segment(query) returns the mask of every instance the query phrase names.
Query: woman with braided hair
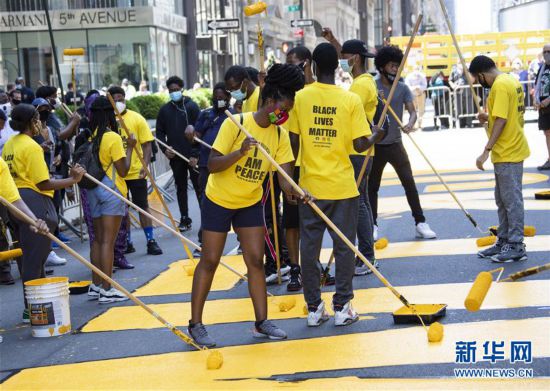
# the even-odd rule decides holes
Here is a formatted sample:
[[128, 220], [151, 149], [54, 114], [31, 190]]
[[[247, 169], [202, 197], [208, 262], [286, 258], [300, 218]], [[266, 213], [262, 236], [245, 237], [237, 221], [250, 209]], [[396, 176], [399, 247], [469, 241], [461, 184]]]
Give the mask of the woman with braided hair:
[[[215, 341], [211, 338], [202, 322], [203, 309], [225, 245], [227, 234], [232, 225], [240, 239], [247, 271], [249, 292], [253, 303], [256, 321], [253, 335], [257, 338], [285, 339], [287, 334], [267, 319], [267, 295], [263, 264], [264, 244], [264, 223], [261, 203], [263, 182], [271, 168], [269, 160], [258, 150], [257, 145], [262, 145], [290, 176], [293, 159], [288, 132], [281, 127], [293, 106], [295, 93], [304, 86], [303, 74], [298, 67], [288, 64], [277, 64], [268, 70], [261, 96], [261, 105], [257, 111], [242, 114], [237, 118], [254, 138], [247, 137], [229, 118], [225, 120], [212, 147], [208, 163], [210, 174], [203, 199], [201, 214], [203, 234], [203, 245], [201, 257], [194, 274], [192, 294], [192, 314], [188, 329], [190, 334], [198, 345], [210, 347], [215, 346]], [[290, 197], [297, 196], [288, 182], [279, 174], [279, 180], [283, 191]]]

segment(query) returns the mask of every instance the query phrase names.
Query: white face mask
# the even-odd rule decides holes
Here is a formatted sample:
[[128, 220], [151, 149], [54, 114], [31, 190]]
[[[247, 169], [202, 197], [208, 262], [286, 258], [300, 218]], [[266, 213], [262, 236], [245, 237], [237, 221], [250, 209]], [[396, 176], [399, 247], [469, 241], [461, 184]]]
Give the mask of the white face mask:
[[116, 102], [116, 106], [119, 112], [122, 113], [123, 113], [126, 108], [126, 106], [124, 102]]

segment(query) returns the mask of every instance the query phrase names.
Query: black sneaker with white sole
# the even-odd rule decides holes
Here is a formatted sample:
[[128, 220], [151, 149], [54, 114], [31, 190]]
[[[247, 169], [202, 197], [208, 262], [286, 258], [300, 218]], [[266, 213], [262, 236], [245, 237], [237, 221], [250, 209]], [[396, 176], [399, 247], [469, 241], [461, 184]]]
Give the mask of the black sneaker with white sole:
[[502, 248], [506, 243], [504, 240], [498, 239], [496, 243], [492, 246], [484, 250], [482, 250], [477, 253], [478, 257], [483, 258], [490, 258], [494, 256], [499, 254], [501, 252]]
[[185, 216], [180, 219], [180, 224], [179, 222], [178, 228], [180, 232], [184, 232], [188, 231], [192, 229], [192, 219], [186, 216]]
[[[278, 282], [278, 277], [277, 268], [275, 264], [275, 263], [269, 261], [265, 263], [264, 267], [266, 279], [266, 283], [269, 284], [274, 284]], [[290, 278], [289, 276], [282, 273], [282, 270], [281, 272], [281, 281], [285, 282], [289, 280]]]
[[290, 280], [288, 284], [287, 285], [287, 291], [293, 292], [301, 290], [302, 288], [301, 269], [299, 265], [292, 265], [290, 271]]
[[211, 348], [216, 346], [216, 342], [210, 337], [204, 325], [201, 322], [194, 324], [189, 323], [188, 330], [190, 335], [197, 344], [202, 347], [206, 347]]
[[152, 239], [147, 242], [147, 254], [152, 255], [162, 255], [163, 253], [162, 249], [159, 246], [155, 239]]
[[256, 338], [268, 338], [274, 340], [280, 340], [288, 338], [286, 332], [276, 326], [269, 320], [265, 320], [260, 322], [256, 322], [256, 326], [253, 332], [253, 336]]
[[500, 253], [491, 257], [491, 261], [498, 263], [508, 263], [522, 261], [527, 261], [527, 254], [525, 250], [525, 245], [522, 243], [518, 243], [512, 244], [508, 243], [503, 245]]
[[99, 294], [99, 300], [98, 300], [100, 304], [107, 304], [117, 302], [127, 301], [128, 297], [114, 287], [112, 287], [107, 291], [102, 288], [100, 289]]
[[[371, 269], [360, 259], [356, 257], [355, 266], [354, 276], [361, 276], [371, 274], [373, 273]], [[374, 258], [373, 260], [369, 260], [374, 267], [379, 268], [379, 264]]]

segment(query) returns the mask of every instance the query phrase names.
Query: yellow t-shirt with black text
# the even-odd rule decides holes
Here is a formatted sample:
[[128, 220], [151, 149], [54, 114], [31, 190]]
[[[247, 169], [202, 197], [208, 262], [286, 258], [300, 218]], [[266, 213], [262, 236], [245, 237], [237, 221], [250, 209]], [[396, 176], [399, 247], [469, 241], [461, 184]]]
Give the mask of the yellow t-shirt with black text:
[[[154, 140], [154, 137], [149, 127], [145, 118], [138, 113], [131, 110], [126, 110], [126, 112], [122, 117], [126, 126], [130, 133], [134, 135], [137, 141], [136, 147], [142, 157], [143, 155], [143, 151], [141, 145]], [[143, 167], [137, 153], [136, 154], [134, 149], [132, 156], [130, 169], [125, 179], [128, 180], [139, 179], [140, 172]], [[125, 131], [121, 127], [120, 132], [122, 137], [124, 149], [126, 149], [127, 143], [126, 145], [127, 136]]]
[[10, 204], [20, 199], [20, 196], [16, 185], [9, 171], [8, 165], [6, 163], [1, 157], [0, 160], [0, 196], [7, 200]]
[[355, 182], [353, 168], [349, 156], [358, 153], [354, 150], [353, 143], [354, 139], [370, 135], [371, 133], [361, 101], [357, 94], [344, 90], [338, 86], [316, 82], [297, 93], [294, 106], [295, 124], [291, 126], [290, 131], [300, 136], [301, 165], [300, 172], [300, 185], [311, 193], [315, 198], [323, 200], [337, 200], [355, 197], [359, 195]]
[[253, 92], [250, 97], [244, 100], [242, 106], [242, 113], [253, 112], [257, 111], [258, 109], [258, 104], [260, 96], [260, 88], [258, 85]]
[[[357, 94], [360, 98], [369, 124], [373, 124], [374, 118], [378, 102], [378, 90], [373, 76], [369, 73], [365, 73], [355, 78], [354, 78], [349, 90], [350, 91]], [[368, 150], [361, 153], [353, 153], [356, 155], [360, 155], [367, 156]], [[374, 144], [370, 156], [374, 156]]]
[[[206, 194], [211, 201], [227, 209], [236, 209], [245, 208], [255, 204], [260, 201], [263, 193], [262, 185], [271, 166], [270, 162], [256, 147], [252, 147], [248, 153], [226, 170], [210, 174], [206, 188]], [[284, 128], [271, 125], [266, 128], [260, 127], [254, 119], [252, 113], [245, 113], [243, 119], [243, 125], [256, 141], [260, 143], [263, 147], [275, 160], [279, 164], [289, 163], [294, 160], [292, 152], [288, 133]], [[223, 122], [212, 148], [224, 155], [229, 154], [240, 149], [246, 135], [228, 118]]]
[[9, 168], [10, 173], [13, 178], [17, 188], [28, 188], [46, 196], [53, 198], [54, 192], [53, 190], [42, 191], [38, 189], [37, 184], [50, 179], [49, 171], [44, 158], [44, 152], [41, 146], [28, 135], [21, 133], [10, 138], [6, 143], [3, 149], [2, 156]]
[[114, 174], [114, 183], [122, 195], [126, 196], [128, 192], [126, 183], [124, 178], [119, 175], [118, 174], [114, 166], [114, 162], [127, 157], [126, 154], [122, 139], [120, 135], [112, 131], [109, 131], [104, 133], [100, 143], [99, 154], [99, 158], [103, 169], [106, 175], [112, 180]]
[[524, 114], [525, 110], [524, 101], [524, 91], [522, 86], [517, 79], [510, 75], [505, 73], [498, 75], [491, 87], [488, 99], [488, 109], [489, 121], [487, 129], [488, 136], [490, 137], [492, 132], [493, 126], [496, 118], [507, 119], [506, 124], [500, 136], [493, 147], [491, 153], [491, 161], [494, 163], [516, 163], [524, 161], [530, 154], [529, 147], [524, 132]]

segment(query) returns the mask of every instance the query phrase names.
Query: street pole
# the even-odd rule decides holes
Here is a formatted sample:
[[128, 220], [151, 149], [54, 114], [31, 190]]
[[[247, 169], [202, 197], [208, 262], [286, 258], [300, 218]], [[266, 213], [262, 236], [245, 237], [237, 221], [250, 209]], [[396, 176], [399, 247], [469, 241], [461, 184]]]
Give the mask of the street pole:
[[[304, 13], [303, 4], [303, 0], [299, 0], [300, 12], [300, 19], [304, 19]], [[304, 32], [300, 40], [301, 44], [301, 46], [305, 46], [305, 29], [302, 29]]]
[[[47, 0], [42, 0], [42, 3], [46, 16], [51, 45], [57, 74], [58, 78], [59, 87], [61, 92], [61, 98], [64, 99], [64, 93], [62, 79], [60, 71], [58, 58], [52, 29]], [[76, 92], [76, 85], [75, 88], [75, 94]]]

